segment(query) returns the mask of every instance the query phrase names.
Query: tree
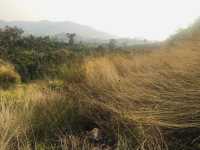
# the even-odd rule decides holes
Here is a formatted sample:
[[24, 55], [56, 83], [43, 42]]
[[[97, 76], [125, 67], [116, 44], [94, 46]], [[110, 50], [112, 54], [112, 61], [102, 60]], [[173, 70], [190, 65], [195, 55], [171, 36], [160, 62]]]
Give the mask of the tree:
[[68, 42], [70, 46], [74, 45], [74, 39], [76, 35], [75, 33], [68, 33], [66, 34], [69, 40], [69, 42]]
[[0, 30], [0, 46], [5, 48], [8, 49], [12, 49], [16, 47], [17, 44], [18, 46], [18, 43], [21, 39], [22, 38], [23, 30], [16, 27], [10, 27], [6, 26], [5, 28]]
[[114, 39], [110, 39], [109, 43], [108, 44], [110, 50], [112, 50], [116, 48], [117, 41]]

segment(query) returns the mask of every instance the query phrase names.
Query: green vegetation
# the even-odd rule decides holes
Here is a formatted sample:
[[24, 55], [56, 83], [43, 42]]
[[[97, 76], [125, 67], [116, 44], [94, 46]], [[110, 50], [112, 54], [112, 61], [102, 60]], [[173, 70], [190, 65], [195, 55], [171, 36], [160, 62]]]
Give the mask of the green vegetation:
[[[104, 49], [102, 53], [99, 48], [93, 50], [89, 46], [80, 44], [70, 45], [63, 43], [57, 42], [49, 38], [23, 36], [22, 31], [16, 28], [7, 28], [1, 30], [0, 39], [1, 55], [0, 68], [0, 130], [0, 149], [5, 150], [10, 150], [14, 149], [21, 150], [91, 150], [95, 149], [104, 150], [108, 149], [115, 150], [199, 150], [200, 140], [199, 141], [200, 129], [200, 93], [199, 89], [200, 85], [200, 55], [199, 46], [196, 41], [200, 36], [195, 32], [190, 32], [190, 38], [187, 38], [188, 34], [184, 36], [181, 40], [175, 36], [162, 44], [136, 46], [131, 48], [126, 51], [120, 51], [115, 48], [114, 40], [110, 42], [112, 50]], [[138, 47], [139, 52], [135, 51]], [[22, 83], [19, 82], [22, 77]]]
[[44, 77], [46, 75], [55, 70], [55, 67], [52, 67], [57, 64], [61, 64], [64, 58], [66, 53], [63, 51], [55, 51], [58, 49], [66, 48], [65, 43], [56, 42], [48, 37], [35, 37], [31, 35], [29, 36], [23, 36], [23, 32], [21, 29], [15, 28], [6, 27], [5, 29], [1, 29], [0, 32], [0, 55], [3, 59], [12, 63], [21, 76], [24, 81], [32, 80]]

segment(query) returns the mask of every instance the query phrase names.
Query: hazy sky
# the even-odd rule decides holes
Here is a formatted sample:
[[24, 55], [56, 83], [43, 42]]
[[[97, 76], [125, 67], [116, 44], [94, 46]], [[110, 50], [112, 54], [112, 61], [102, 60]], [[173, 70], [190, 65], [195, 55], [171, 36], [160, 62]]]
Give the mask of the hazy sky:
[[88, 25], [100, 30], [116, 35], [120, 36], [133, 37], [144, 37], [149, 39], [156, 40], [164, 39], [181, 27], [184, 27], [192, 23], [200, 14], [200, 0], [0, 0], [0, 19], [7, 20], [42, 20], [63, 21], [67, 20], [76, 22], [82, 24]]

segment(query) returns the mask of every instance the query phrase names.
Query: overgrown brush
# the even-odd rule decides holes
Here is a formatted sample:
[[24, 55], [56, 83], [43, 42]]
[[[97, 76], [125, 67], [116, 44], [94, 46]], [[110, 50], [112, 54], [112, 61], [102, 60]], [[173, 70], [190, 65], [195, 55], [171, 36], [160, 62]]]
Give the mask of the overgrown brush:
[[119, 55], [91, 57], [87, 58], [82, 66], [77, 66], [76, 71], [73, 71], [74, 76], [77, 80], [67, 77], [62, 80], [48, 81], [40, 81], [27, 85], [22, 85], [8, 91], [0, 91], [1, 100], [0, 104], [1, 108], [2, 123], [1, 128], [1, 136], [0, 141], [3, 149], [64, 149], [62, 150], [91, 149], [97, 147], [102, 147], [102, 145], [93, 143], [87, 138], [87, 132], [95, 128], [100, 129], [104, 134], [103, 143], [114, 149], [158, 150], [175, 149], [198, 149], [200, 129], [199, 120], [200, 116], [199, 89], [200, 84], [199, 75], [200, 70], [199, 65], [200, 59], [198, 50], [177, 50], [152, 53], [144, 55]]
[[20, 83], [20, 77], [16, 71], [15, 70], [13, 66], [9, 64], [4, 62], [5, 61], [0, 60], [0, 88], [8, 88], [15, 85]]

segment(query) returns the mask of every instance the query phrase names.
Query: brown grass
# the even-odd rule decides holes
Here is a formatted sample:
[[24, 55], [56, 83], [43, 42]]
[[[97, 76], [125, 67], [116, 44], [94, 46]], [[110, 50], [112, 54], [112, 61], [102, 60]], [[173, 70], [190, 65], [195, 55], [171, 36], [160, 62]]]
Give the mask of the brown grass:
[[[123, 150], [161, 150], [174, 149], [178, 150], [187, 149], [198, 149], [200, 129], [200, 103], [199, 99], [200, 95], [200, 53], [197, 49], [177, 48], [176, 49], [164, 50], [145, 54], [131, 55], [113, 54], [105, 56], [92, 57], [86, 58], [83, 64], [79, 64], [77, 68], [71, 68], [63, 73], [72, 72], [64, 81], [39, 81], [24, 85], [19, 85], [15, 89], [5, 90], [0, 90], [0, 150], [19, 149], [52, 149], [75, 150], [81, 149], [85, 150], [89, 150], [97, 146], [86, 139], [86, 132], [94, 128], [99, 128], [104, 132], [107, 139], [107, 144], [116, 149]], [[73, 83], [73, 74], [77, 74], [77, 80]]]
[[[155, 127], [161, 129], [167, 129], [200, 128], [200, 103], [199, 99], [200, 93], [199, 89], [200, 85], [200, 53], [198, 50], [184, 49], [176, 49], [166, 50], [160, 52], [156, 52], [144, 55], [126, 56], [106, 56], [98, 58], [91, 58], [87, 60], [85, 64], [86, 74], [86, 79], [89, 86], [93, 91], [95, 91], [99, 101], [110, 108], [119, 115], [138, 124], [146, 125], [151, 127]], [[150, 132], [150, 138], [155, 138], [160, 133], [160, 136], [166, 132], [158, 132]], [[156, 143], [152, 144], [159, 149], [160, 143]], [[142, 145], [150, 140], [145, 139], [143, 144], [140, 146], [145, 149]], [[161, 143], [165, 143], [162, 139]], [[149, 142], [154, 142], [153, 139]], [[156, 138], [157, 140], [163, 138]], [[146, 148], [147, 149], [153, 149], [152, 148]]]
[[14, 85], [19, 84], [21, 79], [20, 78], [19, 74], [17, 73], [15, 69], [12, 65], [5, 62], [0, 59], [0, 88], [8, 88]]
[[[121, 112], [136, 121], [138, 120], [148, 124], [158, 124], [171, 127], [192, 126], [199, 126], [199, 120], [189, 121], [188, 124], [186, 119], [183, 123], [179, 119], [184, 117], [192, 111], [196, 110], [196, 113], [199, 113], [198, 108], [200, 108], [198, 101], [199, 91], [199, 71], [200, 56], [198, 51], [184, 50], [185, 51], [178, 50], [169, 52], [167, 51], [153, 53], [146, 55], [128, 57], [130, 56], [117, 56], [94, 58], [87, 60], [85, 65], [87, 82], [94, 90], [96, 90], [105, 96], [102, 101], [107, 102], [120, 107]], [[167, 117], [171, 117], [171, 119], [165, 118]], [[180, 109], [176, 110], [178, 106]]]

